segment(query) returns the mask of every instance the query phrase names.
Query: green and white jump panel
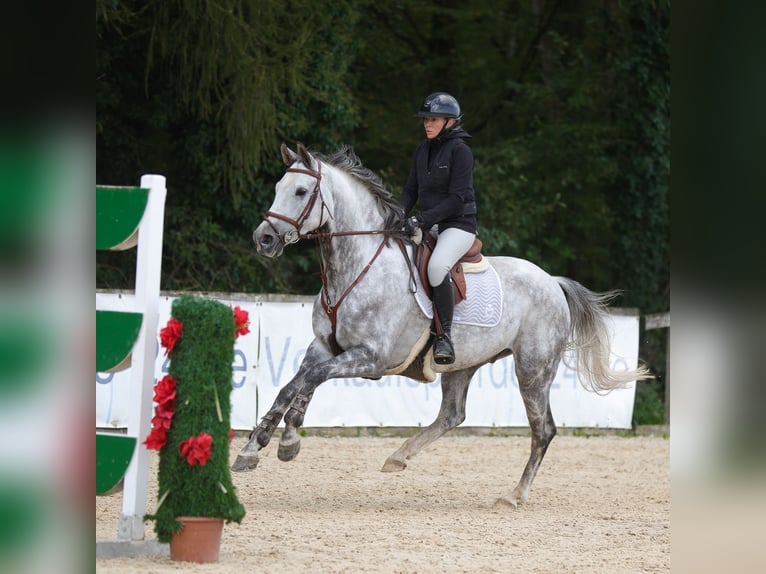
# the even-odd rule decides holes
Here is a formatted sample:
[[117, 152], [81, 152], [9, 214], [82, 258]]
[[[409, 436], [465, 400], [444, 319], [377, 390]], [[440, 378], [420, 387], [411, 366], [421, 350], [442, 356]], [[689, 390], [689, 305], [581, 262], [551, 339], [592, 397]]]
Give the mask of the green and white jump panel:
[[107, 492], [123, 481], [123, 504], [118, 526], [118, 540], [125, 542], [144, 540], [143, 516], [146, 512], [149, 462], [149, 451], [140, 444], [150, 432], [153, 402], [154, 360], [158, 322], [166, 180], [162, 175], [143, 175], [138, 188], [128, 187], [96, 186], [96, 250], [124, 250], [137, 247], [135, 292], [133, 296], [126, 296], [119, 309], [96, 309], [96, 372], [113, 372], [130, 369], [130, 399], [127, 434], [97, 433], [96, 454], [97, 462], [96, 471], [97, 495]]
[[138, 438], [125, 435], [96, 432], [96, 450], [97, 454], [96, 467], [96, 491], [97, 495], [107, 494], [120, 484], [133, 457]]

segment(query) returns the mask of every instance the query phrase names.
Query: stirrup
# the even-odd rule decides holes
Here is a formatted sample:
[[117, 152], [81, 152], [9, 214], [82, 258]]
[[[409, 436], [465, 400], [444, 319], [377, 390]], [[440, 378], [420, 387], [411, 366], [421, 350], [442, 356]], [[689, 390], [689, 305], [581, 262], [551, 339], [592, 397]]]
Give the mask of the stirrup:
[[433, 346], [433, 354], [434, 362], [441, 365], [453, 364], [455, 361], [454, 349], [448, 336], [444, 335], [436, 337]]

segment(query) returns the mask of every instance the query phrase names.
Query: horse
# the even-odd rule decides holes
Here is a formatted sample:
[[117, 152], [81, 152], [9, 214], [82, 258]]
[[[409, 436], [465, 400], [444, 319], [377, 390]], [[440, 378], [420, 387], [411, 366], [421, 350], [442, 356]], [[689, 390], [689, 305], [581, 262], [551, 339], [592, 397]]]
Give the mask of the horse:
[[435, 364], [429, 354], [421, 360], [422, 368], [401, 369], [430, 332], [431, 321], [418, 307], [413, 293], [418, 285], [411, 261], [413, 246], [402, 230], [404, 215], [398, 203], [375, 173], [366, 168], [348, 145], [329, 156], [310, 151], [298, 142], [296, 152], [281, 144], [281, 156], [288, 169], [275, 186], [275, 200], [252, 235], [258, 252], [269, 258], [279, 257], [287, 246], [303, 239], [318, 239], [322, 286], [311, 311], [314, 337], [296, 374], [279, 392], [273, 404], [250, 435], [231, 468], [236, 471], [252, 470], [258, 465], [258, 451], [265, 447], [283, 417], [285, 425], [279, 443], [278, 458], [283, 461], [294, 460], [300, 449], [300, 429], [315, 389], [330, 378], [362, 377], [372, 379], [399, 372], [421, 381], [425, 370], [441, 375], [442, 400], [437, 418], [388, 457], [381, 470], [386, 473], [405, 470], [407, 461], [446, 432], [464, 422], [467, 393], [472, 377], [480, 366], [513, 354], [515, 369], [531, 432], [531, 451], [519, 482], [511, 493], [496, 500], [511, 507], [524, 503], [556, 429], [549, 401], [550, 388], [561, 360], [578, 370], [582, 385], [594, 392], [606, 392], [652, 376], [643, 367], [619, 372], [609, 367], [608, 305], [619, 292], [594, 293], [572, 279], [552, 276], [531, 262], [515, 257], [487, 257], [506, 295], [498, 324], [490, 327], [453, 323], [452, 336], [457, 360], [450, 365]]

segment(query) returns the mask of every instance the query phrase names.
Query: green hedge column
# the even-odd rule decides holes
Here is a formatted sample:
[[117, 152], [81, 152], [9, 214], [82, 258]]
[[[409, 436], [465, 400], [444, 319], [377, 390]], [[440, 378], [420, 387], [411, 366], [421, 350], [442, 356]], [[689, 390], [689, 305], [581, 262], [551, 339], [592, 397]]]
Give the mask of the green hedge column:
[[[230, 403], [232, 368], [234, 355], [235, 323], [232, 308], [216, 301], [186, 296], [175, 300], [172, 307], [172, 317], [183, 323], [183, 334], [170, 354], [169, 374], [176, 379], [175, 414], [169, 431], [167, 444], [161, 449], [158, 480], [160, 506], [153, 517], [157, 520], [157, 533], [159, 542], [169, 542], [173, 531], [177, 531], [181, 525], [174, 520], [179, 516], [221, 517], [228, 521], [240, 522], [246, 512], [236, 495], [232, 482], [229, 461]], [[203, 432], [213, 436], [210, 458], [205, 465], [190, 465], [179, 451], [180, 443]]]

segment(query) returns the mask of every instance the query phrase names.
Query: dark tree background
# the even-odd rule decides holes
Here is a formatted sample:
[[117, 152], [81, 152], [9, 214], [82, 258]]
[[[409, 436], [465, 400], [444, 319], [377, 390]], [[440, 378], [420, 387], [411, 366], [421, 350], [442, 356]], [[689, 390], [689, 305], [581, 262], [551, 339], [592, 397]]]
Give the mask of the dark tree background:
[[[165, 290], [314, 293], [319, 289], [313, 245], [299, 245], [277, 261], [264, 261], [255, 254], [250, 235], [272, 201], [274, 184], [283, 174], [278, 144], [300, 141], [326, 154], [348, 142], [396, 195], [404, 182], [414, 148], [424, 135], [414, 114], [427, 93], [444, 90], [456, 95], [464, 110], [464, 126], [472, 135], [480, 232], [487, 253], [527, 257], [551, 273], [569, 276], [596, 290], [623, 289], [619, 306], [636, 307], [644, 314], [669, 310], [670, 6], [668, 1], [442, 0], [437, 3], [413, 0], [185, 0], [126, 1], [96, 0], [97, 182], [108, 185], [134, 185], [143, 173], [162, 173], [168, 180], [162, 286]], [[658, 375], [657, 383], [638, 386], [637, 416], [644, 422], [662, 422], [666, 332], [653, 331], [642, 334], [640, 355]], [[126, 253], [98, 253], [97, 284], [101, 289], [132, 286], [134, 263]]]

